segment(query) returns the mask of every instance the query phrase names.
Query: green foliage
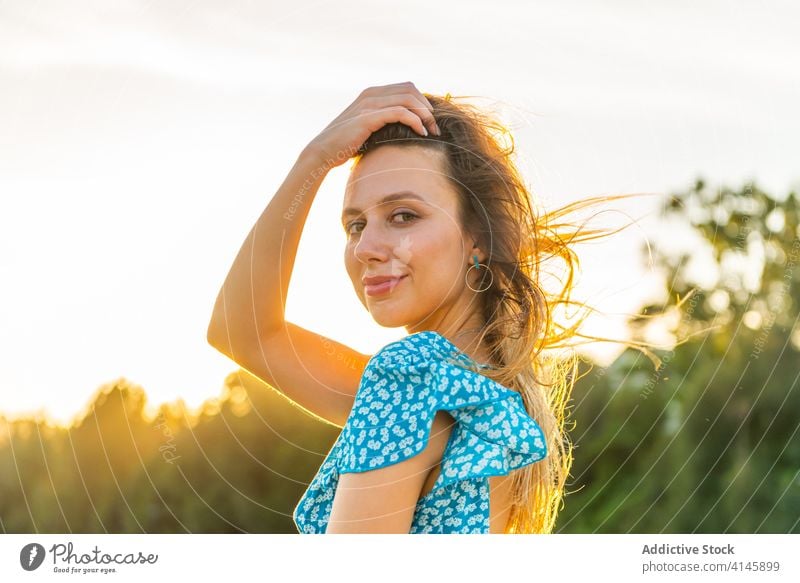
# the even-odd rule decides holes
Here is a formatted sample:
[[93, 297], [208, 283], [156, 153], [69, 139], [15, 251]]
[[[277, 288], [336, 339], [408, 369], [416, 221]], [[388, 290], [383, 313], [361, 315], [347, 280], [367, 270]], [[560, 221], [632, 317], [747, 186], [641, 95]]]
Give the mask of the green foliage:
[[636, 350], [628, 349], [608, 368], [597, 370], [583, 362], [573, 394], [577, 404], [573, 409], [575, 458], [565, 506], [559, 518], [559, 532], [658, 533], [800, 533], [800, 415], [798, 304], [800, 297], [800, 238], [798, 202], [793, 192], [783, 201], [775, 201], [750, 183], [737, 192], [725, 188], [711, 193], [700, 179], [692, 190], [675, 197], [663, 213], [674, 229], [681, 224], [698, 234], [714, 264], [704, 267], [718, 276], [703, 285], [691, 261], [704, 255], [698, 246], [670, 254], [657, 246], [654, 259], [668, 282], [666, 303], [648, 306], [630, 324], [640, 340], [660, 322], [678, 338], [689, 339], [670, 350], [656, 353], [663, 360], [658, 367]]
[[81, 533], [98, 532], [121, 533], [294, 533], [291, 512], [338, 435], [337, 427], [322, 423], [293, 405], [269, 386], [242, 370], [228, 375], [221, 398], [207, 401], [199, 414], [193, 415], [181, 404], [161, 406], [155, 420], [144, 416], [145, 393], [123, 379], [99, 390], [86, 415], [69, 428], [51, 427], [42, 420], [0, 421], [0, 435], [9, 437], [0, 442], [0, 523], [3, 533]]

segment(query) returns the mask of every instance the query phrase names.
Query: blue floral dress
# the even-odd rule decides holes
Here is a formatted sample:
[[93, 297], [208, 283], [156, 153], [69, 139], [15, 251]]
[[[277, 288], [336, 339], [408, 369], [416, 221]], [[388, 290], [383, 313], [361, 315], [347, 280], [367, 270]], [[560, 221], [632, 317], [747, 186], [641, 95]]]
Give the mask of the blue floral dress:
[[363, 472], [398, 463], [420, 453], [426, 446], [436, 411], [445, 409], [455, 420], [441, 463], [441, 471], [431, 491], [417, 501], [409, 534], [489, 533], [489, 477], [501, 475], [546, 458], [547, 449], [540, 426], [528, 415], [520, 394], [466, 367], [477, 369], [489, 367], [477, 363], [436, 331], [422, 331], [388, 344], [372, 357], [365, 368], [352, 410], [339, 436], [292, 513], [295, 524], [300, 533], [325, 533], [340, 475], [349, 472]]

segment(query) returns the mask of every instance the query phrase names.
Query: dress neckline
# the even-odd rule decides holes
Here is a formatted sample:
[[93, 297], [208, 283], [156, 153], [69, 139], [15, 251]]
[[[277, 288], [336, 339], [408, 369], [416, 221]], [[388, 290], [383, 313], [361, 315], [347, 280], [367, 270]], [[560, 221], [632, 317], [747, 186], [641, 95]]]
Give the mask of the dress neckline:
[[439, 332], [432, 330], [426, 330], [410, 334], [408, 337], [416, 336], [425, 334], [434, 336], [440, 339], [453, 351], [459, 356], [474, 364], [479, 368], [484, 369], [494, 369], [494, 365], [479, 363], [459, 348], [451, 341]]

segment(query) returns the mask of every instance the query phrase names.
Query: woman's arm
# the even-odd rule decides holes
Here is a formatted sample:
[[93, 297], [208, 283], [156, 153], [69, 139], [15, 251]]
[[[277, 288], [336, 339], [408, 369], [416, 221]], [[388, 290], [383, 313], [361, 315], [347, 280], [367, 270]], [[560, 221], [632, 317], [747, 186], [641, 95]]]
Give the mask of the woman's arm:
[[330, 339], [286, 322], [284, 318], [287, 293], [301, 234], [311, 205], [320, 186], [330, 169], [345, 163], [372, 133], [387, 123], [403, 121], [425, 134], [424, 123], [435, 126], [430, 104], [410, 82], [367, 89], [303, 149], [284, 181], [245, 239], [217, 297], [207, 332], [207, 340], [211, 345], [306, 409], [340, 426], [344, 425], [369, 357]]
[[326, 532], [328, 534], [408, 534], [411, 529], [417, 501], [428, 492], [422, 492], [428, 477], [435, 467], [440, 464], [454, 424], [453, 418], [443, 409], [435, 413], [428, 442], [424, 449], [415, 455], [398, 463], [365, 471], [342, 473], [337, 486]]
[[369, 357], [333, 340], [284, 320], [287, 292], [302, 231], [311, 204], [330, 167], [323, 162], [322, 155], [309, 146], [299, 156], [280, 188], [260, 216], [242, 245], [217, 297], [207, 333], [207, 340], [213, 347], [308, 411], [338, 426], [343, 426], [351, 409], [360, 379]]
[[299, 155], [289, 173], [248, 234], [239, 251], [217, 297], [207, 335], [208, 341], [215, 347], [224, 346], [234, 356], [259, 342], [261, 338], [281, 328], [284, 324], [286, 297], [300, 239], [311, 204], [329, 168], [312, 149], [306, 148]]

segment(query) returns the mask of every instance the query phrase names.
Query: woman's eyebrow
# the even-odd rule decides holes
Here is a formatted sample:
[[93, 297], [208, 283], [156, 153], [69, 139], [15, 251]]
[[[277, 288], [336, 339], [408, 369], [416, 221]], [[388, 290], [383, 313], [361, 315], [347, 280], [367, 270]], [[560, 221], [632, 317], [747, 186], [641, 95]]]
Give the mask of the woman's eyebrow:
[[[388, 203], [393, 201], [405, 199], [416, 199], [425, 202], [425, 199], [419, 195], [411, 191], [400, 191], [386, 195], [380, 200], [376, 206]], [[343, 210], [342, 217], [343, 223], [348, 216], [359, 215], [363, 212], [360, 209], [352, 207], [348, 207]]]

